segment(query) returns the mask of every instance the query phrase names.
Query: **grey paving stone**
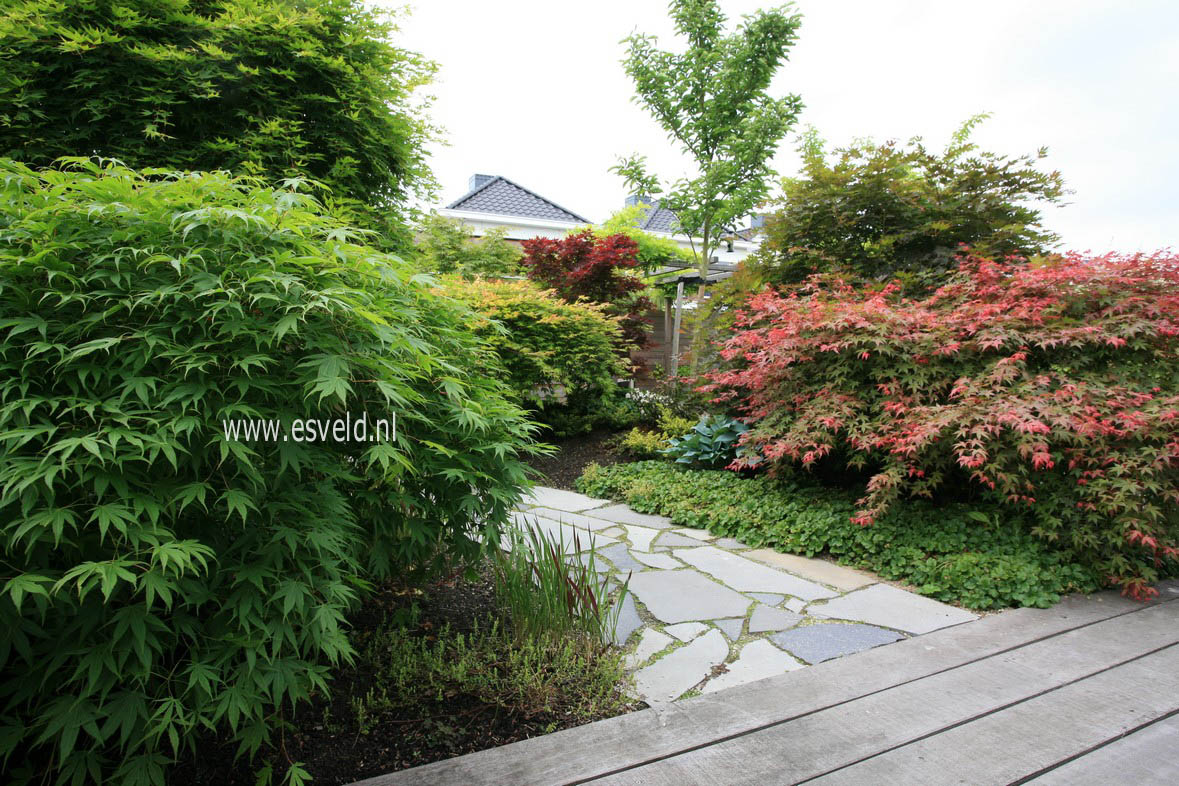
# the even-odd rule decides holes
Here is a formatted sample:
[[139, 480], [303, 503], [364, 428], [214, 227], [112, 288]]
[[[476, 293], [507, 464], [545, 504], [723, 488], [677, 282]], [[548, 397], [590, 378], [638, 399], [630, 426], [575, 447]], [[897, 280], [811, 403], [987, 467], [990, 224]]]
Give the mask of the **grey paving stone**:
[[770, 640], [797, 657], [809, 663], [817, 663], [899, 640], [904, 637], [897, 633], [868, 625], [860, 624], [828, 623], [805, 626], [771, 635]]
[[686, 547], [698, 547], [703, 545], [701, 541], [674, 533], [664, 533], [659, 537], [657, 542], [659, 546]]
[[808, 603], [798, 598], [790, 598], [782, 605], [788, 610], [797, 613], [801, 613]]
[[741, 618], [725, 619], [719, 619], [710, 621], [723, 631], [730, 640], [736, 641], [741, 635], [745, 620], [742, 616]]
[[686, 528], [677, 528], [673, 532], [701, 541], [708, 541], [716, 537], [706, 530], [702, 529]]
[[613, 643], [618, 646], [623, 646], [632, 633], [643, 625], [632, 595], [628, 592], [623, 598], [613, 638]]
[[651, 568], [664, 569], [674, 569], [683, 567], [683, 564], [668, 554], [660, 553], [648, 553], [642, 552], [632, 549], [630, 555], [636, 560]]
[[708, 693], [773, 676], [804, 667], [802, 663], [765, 640], [757, 640], [745, 645], [736, 661], [728, 665], [728, 671], [709, 680], [702, 689], [702, 693]]
[[720, 585], [695, 570], [677, 570], [673, 571], [648, 571], [637, 573], [631, 577], [630, 589], [655, 617], [665, 623], [706, 620], [721, 617], [745, 616], [751, 601], [733, 590]]
[[763, 562], [771, 566], [813, 581], [832, 586], [843, 592], [854, 590], [878, 582], [879, 578], [871, 574], [836, 564], [828, 560], [783, 553], [767, 548], [762, 548], [747, 552], [744, 556]]
[[675, 555], [684, 561], [697, 567], [713, 576], [728, 586], [741, 591], [754, 592], [766, 592], [791, 595], [810, 600], [832, 597], [835, 592], [819, 585], [712, 546], [707, 546], [690, 550], [676, 550]]
[[626, 545], [622, 543], [615, 543], [602, 548], [596, 549], [598, 553], [606, 557], [620, 572], [625, 573], [631, 571], [639, 571], [643, 570], [645, 566], [634, 559]]
[[738, 550], [749, 549], [751, 547], [733, 538], [726, 537], [717, 539], [713, 544], [719, 547], [732, 550]]
[[792, 612], [767, 606], [763, 604], [758, 604], [750, 617], [749, 628], [750, 633], [756, 633], [770, 631], [778, 631], [793, 627], [803, 620], [802, 616]]
[[915, 634], [925, 633], [952, 625], [977, 619], [976, 614], [885, 584], [876, 584], [821, 604], [813, 605], [807, 612], [814, 617], [854, 620], [893, 628]]
[[605, 536], [615, 538], [621, 538], [625, 537], [625, 530], [620, 526], [612, 526], [606, 529], [599, 530], [600, 533]]
[[561, 542], [564, 553], [572, 553], [589, 548], [591, 543], [596, 546], [603, 546], [616, 543], [616, 540], [598, 533], [592, 533], [582, 529], [547, 518], [535, 515], [529, 511], [521, 513], [511, 513], [510, 518], [522, 529], [537, 529], [553, 540]]
[[585, 495], [566, 490], [540, 486], [536, 486], [529, 494], [523, 495], [522, 504], [538, 507], [550, 508], [570, 512], [578, 512], [609, 505], [609, 500], [591, 498]]
[[685, 642], [690, 641], [708, 630], [708, 626], [697, 622], [686, 622], [664, 627], [664, 631]]
[[652, 628], [647, 628], [642, 631], [636, 650], [625, 658], [625, 664], [628, 669], [632, 669], [647, 661], [652, 656], [666, 648], [674, 641], [672, 637]]
[[674, 700], [709, 676], [712, 668], [726, 659], [729, 653], [729, 646], [719, 631], [712, 630], [683, 647], [666, 655], [651, 665], [635, 672], [635, 684], [640, 697], [649, 702], [668, 702]]
[[634, 511], [624, 504], [615, 504], [595, 509], [591, 515], [603, 519], [623, 524], [632, 524], [659, 529], [666, 529], [672, 526], [671, 520], [665, 517], [643, 514]]
[[[594, 570], [596, 574], [609, 573], [612, 569], [610, 562], [599, 553], [594, 557]], [[567, 559], [570, 564], [579, 563], [588, 567], [590, 560], [590, 556], [588, 552], [583, 552], [578, 554], [568, 556]]]
[[659, 533], [657, 529], [635, 525], [623, 525], [628, 537], [632, 545], [637, 551], [650, 552], [652, 542]]
[[772, 593], [765, 593], [749, 592], [748, 595], [769, 606], [776, 606], [782, 603], [786, 598], [786, 596]]
[[591, 531], [597, 531], [604, 530], [613, 526], [611, 522], [591, 517], [583, 514], [542, 507], [535, 507], [528, 510], [527, 514], [540, 516]]

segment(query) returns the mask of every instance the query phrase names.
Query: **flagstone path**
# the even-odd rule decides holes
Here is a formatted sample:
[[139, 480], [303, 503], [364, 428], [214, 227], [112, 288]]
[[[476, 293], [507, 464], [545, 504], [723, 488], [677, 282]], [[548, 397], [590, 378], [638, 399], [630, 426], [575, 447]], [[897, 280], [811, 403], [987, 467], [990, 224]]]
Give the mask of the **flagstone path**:
[[[623, 598], [615, 640], [628, 651], [627, 659], [640, 699], [655, 705], [750, 682], [978, 618], [975, 614], [883, 583], [875, 576], [824, 561], [752, 548], [732, 538], [719, 538], [705, 531], [677, 526], [668, 518], [638, 513], [623, 505], [565, 490], [537, 487], [512, 516], [519, 527], [536, 527], [566, 544], [571, 558], [586, 559], [584, 551], [593, 542], [596, 568], [611, 582], [629, 579], [629, 593]], [[575, 542], [583, 551], [575, 558]]]

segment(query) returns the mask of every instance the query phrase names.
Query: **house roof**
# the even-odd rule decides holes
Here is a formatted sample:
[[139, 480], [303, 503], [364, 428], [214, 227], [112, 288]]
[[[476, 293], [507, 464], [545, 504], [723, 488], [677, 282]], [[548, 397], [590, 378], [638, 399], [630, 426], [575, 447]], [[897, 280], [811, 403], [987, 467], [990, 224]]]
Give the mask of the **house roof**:
[[639, 223], [639, 229], [646, 231], [655, 231], [675, 234], [680, 232], [678, 220], [673, 212], [657, 202], [652, 206], [645, 204]]
[[579, 223], [590, 223], [588, 219], [574, 213], [502, 176], [495, 176], [482, 183], [457, 200], [447, 205], [447, 209], [462, 210]]

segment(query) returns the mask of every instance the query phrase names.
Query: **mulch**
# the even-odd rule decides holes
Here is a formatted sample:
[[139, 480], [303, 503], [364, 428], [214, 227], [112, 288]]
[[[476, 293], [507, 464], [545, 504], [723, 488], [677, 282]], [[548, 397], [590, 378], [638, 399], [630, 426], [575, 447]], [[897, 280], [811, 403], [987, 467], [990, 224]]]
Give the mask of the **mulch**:
[[537, 484], [564, 489], [573, 489], [575, 480], [581, 475], [587, 465], [595, 462], [603, 466], [618, 463], [621, 459], [612, 450], [613, 441], [619, 436], [618, 432], [599, 430], [586, 435], [581, 435], [558, 441], [551, 441], [558, 449], [557, 453], [551, 456], [538, 457], [530, 461], [530, 465], [540, 473]]

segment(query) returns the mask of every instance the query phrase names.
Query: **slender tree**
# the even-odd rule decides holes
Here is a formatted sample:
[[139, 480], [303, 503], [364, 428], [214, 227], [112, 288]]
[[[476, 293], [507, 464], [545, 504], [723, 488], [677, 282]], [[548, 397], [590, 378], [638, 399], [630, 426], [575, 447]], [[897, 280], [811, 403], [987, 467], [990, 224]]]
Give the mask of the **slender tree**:
[[[683, 52], [662, 51], [655, 36], [637, 33], [627, 37], [628, 51], [622, 64], [636, 86], [636, 102], [645, 107], [696, 165], [695, 176], [666, 182], [649, 172], [645, 157], [637, 155], [622, 159], [612, 170], [624, 177], [629, 187], [654, 198], [676, 215], [681, 230], [693, 240], [693, 250], [701, 278], [707, 275], [709, 261], [725, 231], [766, 199], [773, 172], [769, 162], [782, 138], [793, 124], [803, 104], [797, 94], [776, 98], [769, 93], [771, 81], [795, 40], [801, 20], [791, 4], [745, 16], [734, 32], [725, 34], [727, 19], [714, 0], [672, 0], [669, 10], [678, 36], [688, 39]], [[694, 340], [699, 338], [699, 324], [693, 330]]]

